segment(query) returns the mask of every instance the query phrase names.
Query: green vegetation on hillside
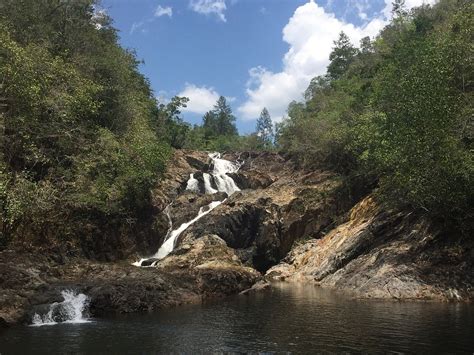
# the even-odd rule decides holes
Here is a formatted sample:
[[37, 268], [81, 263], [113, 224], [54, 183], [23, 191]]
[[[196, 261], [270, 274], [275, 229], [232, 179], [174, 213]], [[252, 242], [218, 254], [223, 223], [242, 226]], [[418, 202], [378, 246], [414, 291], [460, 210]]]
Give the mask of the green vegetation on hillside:
[[0, 125], [1, 129], [0, 184], [0, 244], [4, 245], [14, 238], [48, 240], [49, 236], [71, 239], [83, 224], [102, 219], [105, 224], [116, 220], [118, 229], [131, 227], [150, 205], [150, 189], [163, 170], [170, 151], [168, 129], [170, 113], [157, 106], [148, 82], [138, 71], [139, 64], [134, 53], [119, 47], [116, 31], [105, 13], [97, 10], [92, 0], [61, 1], [57, 0], [0, 0]]
[[472, 208], [474, 203], [473, 114], [474, 2], [465, 0], [442, 0], [436, 5], [419, 7], [410, 12], [404, 10], [403, 1], [395, 1], [393, 20], [374, 41], [364, 37], [359, 48], [354, 48], [342, 32], [331, 54], [327, 75], [313, 79], [305, 94], [305, 103], [292, 102], [288, 110], [288, 117], [280, 127], [278, 143], [282, 150], [289, 153], [307, 167], [322, 166], [336, 170], [353, 180], [369, 185], [378, 184], [380, 195], [390, 202], [408, 204], [445, 220], [459, 219], [468, 229], [473, 217]]

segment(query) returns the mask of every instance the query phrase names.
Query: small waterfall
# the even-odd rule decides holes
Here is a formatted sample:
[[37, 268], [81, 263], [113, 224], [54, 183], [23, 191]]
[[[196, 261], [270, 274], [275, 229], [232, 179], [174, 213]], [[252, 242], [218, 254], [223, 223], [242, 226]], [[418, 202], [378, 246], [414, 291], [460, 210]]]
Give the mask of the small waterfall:
[[181, 224], [181, 226], [167, 234], [167, 238], [157, 252], [152, 257], [148, 258], [143, 258], [139, 261], [133, 263], [134, 266], [143, 266], [144, 261], [151, 261], [148, 266], [155, 266], [158, 260], [162, 259], [172, 252], [175, 246], [177, 240], [180, 235], [190, 226], [198, 220], [209, 213], [215, 208], [225, 201], [213, 201], [208, 205], [200, 208], [198, 214], [195, 218], [188, 222]]
[[205, 188], [205, 193], [208, 194], [213, 194], [218, 192], [218, 190], [214, 189], [211, 184], [211, 176], [207, 173], [203, 173], [204, 184]]
[[168, 238], [163, 244], [158, 251], [154, 256], [154, 258], [161, 259], [167, 256], [174, 249], [176, 241], [183, 231], [185, 231], [188, 227], [207, 214], [222, 203], [222, 201], [214, 201], [205, 207], [201, 207], [196, 217], [190, 221], [182, 224], [178, 229], [172, 231]]
[[60, 293], [64, 299], [62, 302], [56, 302], [51, 304], [47, 313], [42, 315], [35, 313], [32, 319], [32, 326], [54, 325], [60, 323], [84, 323], [89, 322], [85, 315], [90, 300], [89, 297], [81, 293], [77, 293], [71, 290], [65, 290]]
[[188, 190], [194, 192], [199, 193], [199, 183], [197, 179], [195, 177], [194, 179], [194, 174], [190, 174], [190, 177], [187, 183], [186, 190]]
[[[239, 171], [240, 165], [221, 158], [220, 153], [212, 153], [208, 155], [212, 159], [214, 168], [212, 174], [203, 173], [204, 186], [206, 194], [214, 194], [218, 192], [226, 192], [228, 196], [232, 195], [235, 191], [241, 191], [232, 178], [226, 174]], [[186, 229], [225, 201], [212, 201], [208, 206], [201, 207], [196, 217], [188, 222], [181, 224], [179, 228], [172, 230], [171, 218], [169, 214], [169, 209], [170, 205], [164, 210], [167, 215], [170, 222], [170, 226], [164, 242], [157, 252], [151, 258], [143, 258], [139, 261], [132, 263], [136, 266], [155, 266], [157, 262], [165, 257], [172, 252], [179, 237]], [[190, 178], [187, 182], [186, 189], [198, 193], [199, 191], [198, 180], [194, 178], [194, 174], [190, 174]], [[217, 190], [212, 187], [211, 182], [211, 177], [216, 182]]]
[[240, 165], [221, 158], [220, 153], [213, 153], [208, 155], [212, 159], [214, 168], [212, 174], [212, 175], [217, 186], [217, 190], [220, 192], [226, 192], [228, 196], [240, 190], [232, 178], [226, 174], [232, 173], [236, 173], [239, 169]]

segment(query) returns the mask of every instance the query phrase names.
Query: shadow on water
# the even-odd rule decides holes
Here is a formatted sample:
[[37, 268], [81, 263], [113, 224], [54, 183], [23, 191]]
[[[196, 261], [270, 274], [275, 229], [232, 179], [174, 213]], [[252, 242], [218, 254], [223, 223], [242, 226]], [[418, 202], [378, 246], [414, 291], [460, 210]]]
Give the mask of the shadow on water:
[[0, 334], [0, 354], [34, 353], [38, 354], [69, 353], [114, 353], [187, 352], [284, 352], [305, 353], [345, 351], [349, 352], [470, 353], [474, 352], [474, 306], [467, 304], [355, 300], [313, 286], [282, 283], [267, 291], [249, 296], [238, 296], [201, 305], [185, 306], [147, 315], [132, 315], [99, 320], [83, 324], [66, 324], [38, 327], [18, 327], [10, 329]]

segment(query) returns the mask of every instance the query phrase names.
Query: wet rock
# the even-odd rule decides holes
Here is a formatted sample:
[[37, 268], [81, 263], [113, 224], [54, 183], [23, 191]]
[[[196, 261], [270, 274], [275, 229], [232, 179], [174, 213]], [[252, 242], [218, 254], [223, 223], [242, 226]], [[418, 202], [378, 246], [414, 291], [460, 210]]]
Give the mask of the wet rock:
[[247, 296], [255, 293], [260, 292], [264, 290], [269, 290], [267, 289], [271, 288], [271, 283], [267, 281], [263, 280], [261, 280], [253, 285], [252, 287], [241, 292], [240, 291], [240, 295], [245, 295]]
[[193, 168], [198, 171], [203, 172], [208, 172], [209, 170], [209, 161], [207, 157], [203, 159], [202, 155], [197, 156], [191, 155], [189, 153], [185, 155], [185, 158], [188, 164]]
[[302, 238], [317, 237], [321, 236], [324, 231], [347, 207], [342, 204], [342, 199], [336, 199], [340, 183], [337, 178], [326, 173], [318, 180], [315, 176], [309, 177], [281, 168], [281, 176], [272, 184], [266, 188], [254, 190], [246, 190], [231, 196], [225, 202], [185, 231], [181, 237], [181, 241], [196, 239], [204, 235], [215, 234], [224, 240], [228, 246], [237, 250], [237, 254], [246, 265], [251, 265], [258, 270], [263, 272], [280, 261], [290, 250], [294, 242]]
[[257, 271], [242, 264], [233, 249], [229, 248], [223, 240], [216, 236], [207, 236], [181, 246], [169, 256], [158, 263], [158, 267], [139, 268], [125, 263], [98, 263], [82, 259], [71, 259], [67, 264], [59, 264], [46, 257], [23, 254], [11, 259], [12, 253], [0, 252], [0, 317], [6, 325], [30, 321], [35, 312], [45, 313], [49, 304], [63, 301], [60, 292], [65, 289], [76, 289], [90, 297], [90, 314], [99, 317], [116, 313], [146, 312], [187, 303], [196, 303], [208, 298], [215, 298], [237, 293], [252, 286], [261, 276]]
[[141, 263], [142, 268], [143, 267], [150, 266], [155, 262], [156, 262], [160, 259], [154, 258], [150, 258], [145, 260]]
[[169, 212], [171, 217], [174, 228], [178, 227], [183, 223], [188, 222], [197, 216], [198, 212], [201, 208], [204, 208], [214, 201], [221, 201], [228, 197], [225, 192], [220, 192], [213, 194], [197, 194], [190, 192], [184, 192], [183, 194], [176, 198], [170, 206]]

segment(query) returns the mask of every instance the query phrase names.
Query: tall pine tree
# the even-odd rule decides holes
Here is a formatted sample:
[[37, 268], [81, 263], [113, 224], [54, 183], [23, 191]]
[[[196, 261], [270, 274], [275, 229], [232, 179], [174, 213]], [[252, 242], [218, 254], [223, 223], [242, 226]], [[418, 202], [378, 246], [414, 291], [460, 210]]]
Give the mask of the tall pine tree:
[[206, 137], [227, 136], [233, 136], [238, 134], [235, 124], [236, 117], [232, 113], [232, 109], [227, 103], [226, 98], [221, 95], [213, 109], [206, 113], [203, 119], [203, 126], [206, 132]]
[[328, 66], [327, 71], [328, 75], [331, 79], [336, 80], [340, 78], [347, 70], [349, 66], [354, 60], [358, 52], [357, 48], [352, 45], [349, 38], [342, 30], [337, 41], [334, 41], [334, 46], [329, 58], [331, 62]]
[[272, 120], [268, 111], [265, 107], [261, 113], [257, 121], [256, 128], [256, 133], [264, 149], [265, 148], [270, 148], [273, 144], [274, 136]]

